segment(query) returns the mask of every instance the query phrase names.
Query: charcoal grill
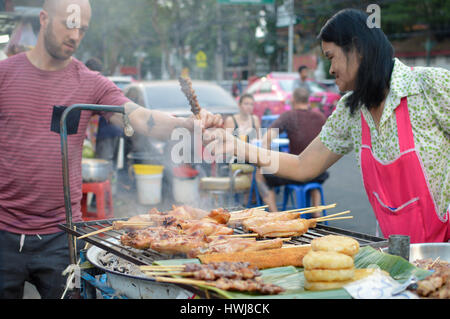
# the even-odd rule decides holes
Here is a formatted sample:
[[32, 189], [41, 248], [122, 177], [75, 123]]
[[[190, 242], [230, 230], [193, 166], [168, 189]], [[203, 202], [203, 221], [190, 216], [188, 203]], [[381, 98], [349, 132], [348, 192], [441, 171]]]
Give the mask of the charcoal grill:
[[[103, 250], [138, 266], [145, 265], [150, 265], [159, 260], [163, 260], [181, 258], [183, 259], [187, 257], [183, 254], [175, 255], [166, 255], [150, 249], [144, 250], [135, 249], [121, 244], [120, 239], [121, 235], [125, 233], [125, 230], [109, 230], [102, 233], [86, 237], [83, 240]], [[317, 226], [301, 236], [293, 237], [284, 244], [299, 245], [310, 244], [313, 239], [328, 235], [343, 235], [351, 237], [358, 241], [361, 247], [368, 246], [376, 248], [386, 247], [389, 244], [387, 240], [373, 236], [319, 224]], [[70, 227], [62, 223], [59, 227], [72, 236], [79, 237], [97, 230], [112, 226], [114, 221], [123, 220], [127, 219], [113, 219], [94, 221], [90, 221], [75, 223]], [[123, 283], [129, 281], [132, 286], [146, 287], [151, 283], [158, 284], [154, 278], [147, 277], [141, 278], [126, 274], [121, 274], [110, 270], [106, 270], [110, 275], [111, 280], [113, 286], [117, 286], [118, 290], [130, 292], [131, 296], [134, 292]], [[221, 298], [221, 296], [212, 292], [207, 293], [202, 289], [190, 285], [180, 284], [176, 284], [179, 288], [190, 292], [203, 298]], [[235, 234], [241, 234], [246, 233], [242, 228], [234, 228]], [[89, 260], [94, 264], [99, 265], [99, 260]], [[240, 210], [234, 208], [227, 210], [231, 211]], [[155, 290], [155, 287], [151, 286], [151, 290]]]
[[[120, 237], [124, 232], [124, 230], [109, 230], [102, 233], [84, 238], [85, 241], [106, 251], [137, 265], [151, 265], [154, 261], [167, 259], [180, 258], [187, 258], [183, 255], [166, 255], [150, 249], [144, 250], [135, 249], [121, 244]], [[289, 241], [285, 241], [285, 244], [298, 245], [303, 245], [310, 244], [313, 239], [329, 235], [342, 235], [351, 237], [358, 241], [361, 247], [368, 246], [379, 248], [385, 247], [388, 243], [386, 239], [351, 231], [325, 225], [319, 224], [314, 228], [309, 229], [307, 233], [297, 237], [292, 237]], [[114, 221], [126, 219], [108, 219], [110, 220], [92, 221], [75, 223], [72, 228], [62, 223], [59, 227], [75, 237], [79, 237], [97, 230], [111, 226]], [[243, 229], [238, 227], [234, 229], [236, 234], [241, 234], [246, 233]]]

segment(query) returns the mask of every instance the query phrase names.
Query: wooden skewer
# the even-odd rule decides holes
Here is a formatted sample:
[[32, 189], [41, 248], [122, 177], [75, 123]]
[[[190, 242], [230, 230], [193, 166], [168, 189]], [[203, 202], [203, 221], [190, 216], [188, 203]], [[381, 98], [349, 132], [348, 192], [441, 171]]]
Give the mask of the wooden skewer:
[[439, 256], [431, 263], [433, 264], [430, 264], [427, 268], [427, 269], [431, 269], [440, 259], [440, 256]]
[[[281, 238], [283, 242], [284, 241], [289, 241], [293, 238], [289, 237], [287, 238]], [[261, 240], [257, 242], [263, 242], [272, 241], [276, 239], [269, 239], [267, 240]]]
[[88, 237], [105, 232], [110, 231], [108, 230], [113, 230], [113, 226], [108, 226], [110, 227], [106, 227], [90, 233], [88, 233], [79, 237], [78, 238], [78, 239], [82, 239]]
[[233, 238], [240, 237], [257, 237], [258, 235], [259, 234], [251, 233], [246, 233], [244, 234], [225, 235], [217, 235], [207, 236], [210, 237], [214, 238], [219, 237]]
[[[337, 204], [330, 204], [332, 205], [321, 206], [317, 206], [305, 208], [296, 209], [284, 211], [280, 211], [280, 213], [297, 213], [300, 215], [307, 214], [319, 211], [336, 207]], [[241, 220], [253, 218], [255, 216], [247, 216], [239, 217], [241, 216], [236, 216], [229, 219], [232, 221]]]
[[329, 221], [340, 220], [349, 219], [353, 219], [353, 216], [347, 216], [345, 217], [334, 217], [327, 219], [322, 219], [319, 221], [317, 222]]
[[337, 205], [335, 202], [334, 204], [326, 205], [316, 206], [304, 208], [300, 209], [300, 211], [305, 211], [313, 209], [324, 209], [333, 208], [337, 206]]
[[113, 222], [113, 226], [118, 228], [130, 226], [154, 226], [155, 224], [155, 222], [145, 222], [121, 221], [115, 221], [117, 222]]
[[348, 211], [346, 211], [339, 213], [334, 214], [321, 217], [317, 218], [316, 217], [316, 221], [320, 221], [324, 219], [325, 218], [335, 217], [347, 214], [351, 212], [349, 209]]
[[268, 207], [268, 205], [264, 205], [264, 206], [255, 207], [251, 208], [247, 208], [242, 210], [230, 212], [230, 214], [234, 214], [249, 210], [254, 209], [264, 209]]
[[331, 204], [333, 205], [321, 206], [317, 206], [317, 207], [302, 211], [301, 213], [302, 215], [304, 214], [316, 212], [336, 207], [336, 204]]
[[214, 284], [209, 282], [198, 280], [184, 278], [180, 278], [160, 277], [155, 277], [156, 281], [167, 282], [174, 283], [187, 284], [200, 285], [204, 285], [215, 286]]
[[115, 229], [126, 228], [127, 226], [130, 227], [142, 226], [145, 227], [149, 226], [153, 226], [156, 224], [153, 222], [137, 222], [119, 221], [115, 221], [114, 223], [113, 221], [113, 226], [106, 227], [78, 237], [78, 239], [81, 239], [95, 235]]
[[172, 271], [176, 270], [178, 271], [185, 268], [185, 266], [183, 265], [162, 266], [152, 265], [154, 266], [147, 265], [145, 266], [141, 266], [139, 267], [141, 271]]
[[187, 277], [192, 276], [195, 274], [192, 272], [169, 272], [165, 273], [157, 272], [145, 272], [144, 271], [145, 275], [150, 276], [185, 276]]

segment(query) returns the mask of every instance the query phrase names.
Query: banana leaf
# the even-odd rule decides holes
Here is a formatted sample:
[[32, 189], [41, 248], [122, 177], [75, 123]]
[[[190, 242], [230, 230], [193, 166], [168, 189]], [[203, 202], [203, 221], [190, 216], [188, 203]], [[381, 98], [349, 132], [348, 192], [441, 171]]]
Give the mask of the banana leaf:
[[[304, 281], [303, 268], [288, 266], [261, 270], [261, 277], [264, 282], [274, 284], [284, 288], [286, 291], [278, 295], [264, 295], [256, 294], [221, 290], [215, 287], [201, 285], [197, 286], [202, 289], [208, 289], [214, 292], [222, 298], [231, 299], [351, 299], [351, 295], [344, 289], [338, 289], [322, 291], [308, 291], [304, 289]], [[360, 249], [354, 260], [355, 268], [369, 268], [378, 267], [382, 270], [389, 272], [392, 278], [402, 283], [412, 275], [414, 275], [420, 280], [424, 279], [432, 273], [417, 267], [400, 257], [384, 253], [369, 246]], [[155, 263], [162, 265], [176, 265], [188, 263], [200, 263], [198, 259], [176, 259], [172, 260], [162, 260]]]

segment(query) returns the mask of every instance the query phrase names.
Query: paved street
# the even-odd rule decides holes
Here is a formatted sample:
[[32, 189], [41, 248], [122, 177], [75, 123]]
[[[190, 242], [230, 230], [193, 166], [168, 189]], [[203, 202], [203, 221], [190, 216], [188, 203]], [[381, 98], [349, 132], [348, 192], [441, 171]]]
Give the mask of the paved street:
[[351, 210], [351, 215], [355, 217], [352, 219], [329, 222], [329, 226], [337, 227], [358, 232], [372, 235], [376, 234], [377, 225], [375, 217], [367, 197], [363, 184], [360, 171], [357, 165], [355, 154], [353, 153], [345, 156], [332, 167], [329, 171], [330, 177], [323, 185], [326, 204], [337, 203], [337, 207], [327, 213], [339, 212], [347, 210]]

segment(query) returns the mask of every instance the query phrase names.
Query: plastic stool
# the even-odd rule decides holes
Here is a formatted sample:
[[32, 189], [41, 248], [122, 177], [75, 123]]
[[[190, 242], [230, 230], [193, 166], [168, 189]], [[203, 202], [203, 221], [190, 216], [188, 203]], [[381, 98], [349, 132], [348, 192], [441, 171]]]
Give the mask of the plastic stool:
[[[311, 205], [310, 191], [314, 189], [318, 189], [320, 193], [321, 197], [321, 204], [325, 205], [323, 190], [321, 184], [317, 183], [308, 183], [303, 185], [293, 184], [289, 184], [285, 186], [282, 210], [285, 211], [288, 203], [291, 198], [295, 208], [301, 208], [310, 207]], [[310, 214], [306, 214], [301, 217], [307, 219], [311, 218]], [[323, 216], [326, 216], [326, 212], [327, 211], [323, 210]], [[295, 206], [295, 199], [296, 199], [297, 204]], [[329, 224], [326, 221], [325, 224]], [[294, 195], [295, 193], [295, 197], [294, 199]]]
[[[108, 180], [103, 182], [91, 183], [83, 183], [82, 187], [82, 191], [83, 195], [81, 203], [82, 219], [86, 221], [95, 220], [101, 220], [110, 218], [114, 218], [113, 207], [112, 194], [110, 181]], [[96, 202], [97, 212], [91, 212], [87, 210], [87, 193], [93, 193], [96, 197]]]

